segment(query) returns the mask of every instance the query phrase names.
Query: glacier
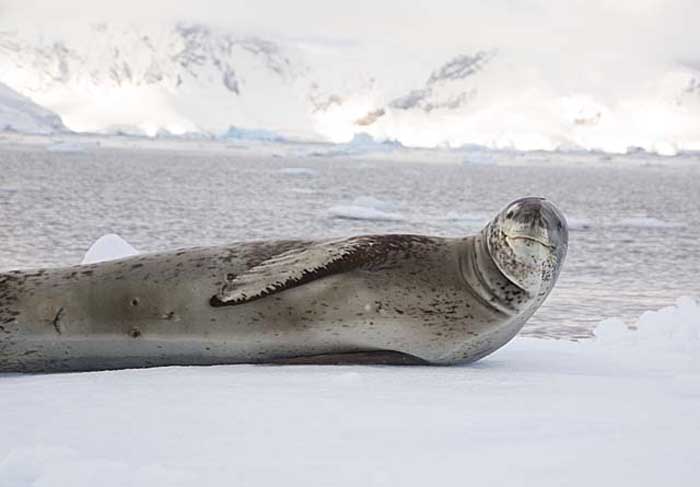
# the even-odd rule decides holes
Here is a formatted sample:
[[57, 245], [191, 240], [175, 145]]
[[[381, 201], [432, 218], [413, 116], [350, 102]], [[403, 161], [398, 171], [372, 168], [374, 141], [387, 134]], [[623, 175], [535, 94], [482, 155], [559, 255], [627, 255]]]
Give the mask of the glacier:
[[471, 145], [493, 149], [522, 151], [582, 150], [624, 153], [640, 150], [668, 156], [700, 149], [700, 69], [697, 64], [679, 61], [609, 68], [571, 64], [571, 72], [553, 74], [551, 68], [534, 54], [511, 48], [437, 50], [413, 48], [410, 53], [394, 46], [338, 43], [245, 35], [199, 24], [72, 23], [66, 21], [45, 29], [37, 24], [29, 26], [0, 25], [0, 82], [60, 115], [68, 128], [78, 132], [116, 133], [147, 136], [200, 134], [246, 139], [313, 141], [346, 144], [361, 136], [414, 148], [453, 148]]
[[66, 131], [61, 118], [56, 114], [36, 104], [28, 98], [14, 91], [4, 84], [0, 83], [0, 132], [5, 131], [11, 131], [34, 134], [52, 134]]

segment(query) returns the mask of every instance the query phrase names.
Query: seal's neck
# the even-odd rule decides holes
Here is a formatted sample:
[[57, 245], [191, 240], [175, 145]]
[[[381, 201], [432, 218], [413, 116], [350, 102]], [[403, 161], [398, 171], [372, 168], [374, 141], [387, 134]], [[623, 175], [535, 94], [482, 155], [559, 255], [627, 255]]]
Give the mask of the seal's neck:
[[480, 233], [474, 236], [464, 239], [464, 249], [460, 254], [460, 267], [461, 273], [468, 287], [482, 305], [496, 313], [508, 316], [516, 316], [532, 304], [532, 298], [529, 293], [516, 285], [503, 274], [495, 263], [487, 247], [486, 240], [484, 234]]

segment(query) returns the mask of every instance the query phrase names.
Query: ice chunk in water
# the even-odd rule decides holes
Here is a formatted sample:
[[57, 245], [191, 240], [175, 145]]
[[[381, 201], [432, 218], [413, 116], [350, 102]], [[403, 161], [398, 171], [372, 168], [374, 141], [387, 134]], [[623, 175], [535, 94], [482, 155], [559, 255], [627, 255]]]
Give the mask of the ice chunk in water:
[[61, 141], [53, 144], [47, 147], [48, 152], [66, 153], [70, 153], [85, 152], [87, 148], [82, 144], [75, 142], [65, 142]]
[[81, 265], [90, 264], [118, 259], [137, 255], [139, 252], [121, 237], [115, 234], [106, 234], [101, 237], [90, 246], [83, 259]]
[[395, 211], [397, 206], [391, 202], [384, 201], [370, 196], [361, 196], [354, 199], [350, 204], [338, 205], [329, 208], [328, 213], [330, 217], [334, 218], [354, 220], [381, 221], [391, 221], [395, 222], [402, 221], [406, 219], [403, 215]]
[[353, 220], [382, 221], [392, 221], [396, 222], [406, 220], [401, 214], [385, 212], [375, 208], [351, 205], [339, 205], [331, 207], [328, 211], [328, 214], [333, 218]]
[[311, 168], [301, 167], [286, 167], [288, 168], [283, 168], [279, 170], [279, 172], [286, 175], [295, 176], [317, 176], [319, 172]]

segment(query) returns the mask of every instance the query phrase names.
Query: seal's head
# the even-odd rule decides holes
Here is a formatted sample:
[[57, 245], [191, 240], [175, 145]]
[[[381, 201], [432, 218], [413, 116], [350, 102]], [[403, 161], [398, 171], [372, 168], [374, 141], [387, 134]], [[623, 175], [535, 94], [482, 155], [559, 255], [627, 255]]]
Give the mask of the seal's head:
[[567, 251], [568, 241], [568, 230], [565, 217], [553, 204], [544, 198], [534, 197], [525, 197], [512, 202], [491, 221], [484, 230], [488, 251], [497, 267], [509, 281], [532, 296], [548, 292], [555, 282]]

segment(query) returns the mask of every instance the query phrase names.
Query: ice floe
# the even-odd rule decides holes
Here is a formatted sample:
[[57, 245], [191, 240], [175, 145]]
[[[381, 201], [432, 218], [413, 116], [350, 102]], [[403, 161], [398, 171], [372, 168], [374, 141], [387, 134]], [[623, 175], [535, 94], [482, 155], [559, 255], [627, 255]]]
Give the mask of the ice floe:
[[390, 221], [397, 222], [406, 220], [405, 216], [397, 211], [397, 206], [392, 203], [368, 196], [362, 196], [356, 198], [347, 204], [336, 205], [328, 209], [328, 215], [333, 218], [356, 220], [383, 221]]
[[133, 256], [138, 254], [139, 252], [127, 242], [117, 234], [106, 234], [101, 237], [92, 244], [86, 253], [81, 264], [90, 264]]
[[71, 153], [84, 152], [86, 151], [86, 146], [82, 144], [75, 142], [65, 142], [61, 141], [52, 144], [47, 147], [47, 150], [50, 152]]
[[634, 216], [632, 217], [622, 218], [614, 223], [618, 225], [631, 227], [650, 228], [678, 228], [686, 226], [681, 223], [661, 220], [657, 218], [645, 216]]
[[318, 175], [318, 171], [314, 169], [302, 167], [290, 167], [284, 168], [279, 170], [279, 173], [292, 176], [314, 176]]
[[94, 487], [96, 478], [104, 487], [131, 486], [249, 485], [424, 486], [464, 479], [484, 485], [589, 487], [593, 485], [694, 486], [697, 478], [697, 426], [700, 422], [699, 311], [696, 300], [682, 297], [676, 305], [642, 315], [635, 324], [609, 320], [597, 327], [597, 338], [578, 342], [518, 338], [496, 353], [472, 365], [459, 367], [305, 366], [281, 367], [243, 365], [207, 367], [184, 367], [67, 374], [0, 376], [1, 411], [0, 432], [0, 484], [15, 487], [59, 486]]

